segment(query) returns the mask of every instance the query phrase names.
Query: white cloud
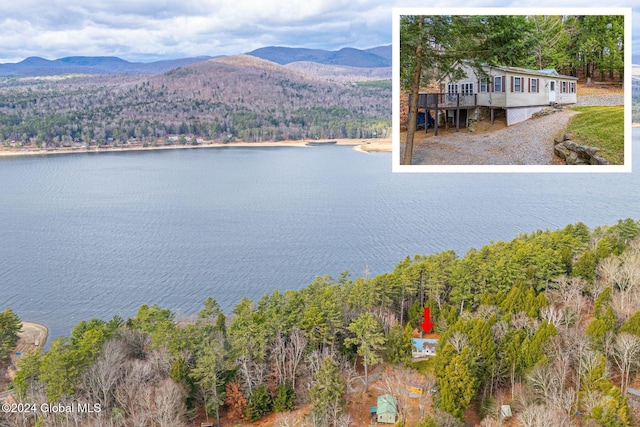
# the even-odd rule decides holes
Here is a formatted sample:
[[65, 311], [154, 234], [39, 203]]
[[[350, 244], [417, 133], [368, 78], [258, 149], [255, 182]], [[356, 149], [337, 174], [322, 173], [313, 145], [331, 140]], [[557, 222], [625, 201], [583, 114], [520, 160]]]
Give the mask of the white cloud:
[[219, 0], [96, 0], [89, 2], [82, 0], [23, 0], [18, 7], [18, 2], [4, 2], [0, 6], [0, 43], [3, 47], [0, 57], [0, 62], [11, 62], [29, 56], [42, 56], [50, 59], [70, 55], [117, 55], [130, 59], [228, 54], [245, 52], [267, 45], [300, 46], [335, 49], [346, 46], [370, 47], [391, 42], [391, 8], [388, 2], [381, 0], [314, 0], [300, 1], [272, 0], [265, 2], [250, 0], [225, 1]]
[[[337, 49], [346, 46], [364, 48], [391, 43], [391, 7], [424, 7], [424, 1], [360, 0], [234, 0], [22, 0], [1, 2], [0, 11], [0, 62], [15, 62], [30, 56], [40, 56], [50, 59], [74, 55], [117, 55], [129, 60], [149, 60], [201, 55], [236, 54], [271, 45], [332, 49]], [[523, 7], [528, 5], [524, 0], [467, 0], [464, 7]], [[640, 53], [640, 10], [635, 10], [634, 51]], [[633, 0], [609, 0], [608, 6], [630, 7]], [[562, 7], [583, 6], [585, 0], [563, 0]], [[539, 7], [557, 6], [557, 0], [538, 0]], [[449, 7], [449, 0], [435, 0], [430, 6]]]

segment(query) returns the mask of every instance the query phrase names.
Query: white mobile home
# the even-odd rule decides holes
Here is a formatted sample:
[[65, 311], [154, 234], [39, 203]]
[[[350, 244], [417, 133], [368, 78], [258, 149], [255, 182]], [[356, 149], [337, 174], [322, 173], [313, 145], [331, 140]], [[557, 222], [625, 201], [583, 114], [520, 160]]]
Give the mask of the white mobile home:
[[[466, 75], [463, 79], [446, 81], [442, 84], [440, 93], [419, 93], [418, 109], [435, 110], [435, 117], [441, 118], [442, 114], [449, 119], [453, 118], [458, 129], [460, 124], [473, 117], [477, 118], [482, 106], [489, 110], [493, 124], [494, 113], [496, 109], [504, 110], [508, 126], [528, 119], [535, 113], [550, 106], [573, 104], [577, 103], [577, 77], [561, 75], [555, 69], [531, 70], [516, 67], [482, 66], [483, 75], [465, 62], [460, 65]], [[439, 120], [435, 120], [435, 131], [437, 136], [438, 124]]]
[[479, 76], [473, 68], [465, 63], [462, 67], [468, 77], [459, 80], [447, 82], [447, 94], [476, 95], [476, 105], [481, 107], [498, 108], [504, 109], [506, 113], [507, 126], [530, 118], [532, 114], [551, 105], [575, 104], [577, 100], [577, 77], [561, 75], [554, 69], [534, 70], [512, 67], [505, 67], [483, 66], [484, 76]]

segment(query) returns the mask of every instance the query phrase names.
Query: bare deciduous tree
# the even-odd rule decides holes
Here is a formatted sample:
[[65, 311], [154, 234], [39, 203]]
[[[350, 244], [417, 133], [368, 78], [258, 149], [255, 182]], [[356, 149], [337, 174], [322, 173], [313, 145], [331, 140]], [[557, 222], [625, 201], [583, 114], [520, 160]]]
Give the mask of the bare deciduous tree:
[[561, 307], [552, 303], [551, 305], [541, 308], [540, 313], [542, 319], [547, 321], [557, 327], [564, 323], [564, 313]]
[[630, 377], [630, 372], [636, 367], [640, 366], [640, 338], [637, 336], [626, 332], [622, 332], [616, 337], [613, 348], [613, 356], [615, 361], [621, 372], [621, 388], [623, 395], [626, 393]]
[[621, 292], [624, 296], [623, 301], [624, 301], [623, 308], [627, 317], [631, 314], [629, 309], [629, 305], [632, 300], [636, 290], [640, 284], [640, 250], [631, 248], [620, 255], [621, 264], [620, 269], [620, 278], [618, 282], [618, 286]]
[[436, 424], [440, 427], [463, 427], [464, 423], [450, 414], [446, 412], [436, 409], [432, 417]]
[[304, 356], [307, 340], [304, 334], [300, 329], [295, 327], [287, 338], [278, 333], [276, 336], [272, 345], [271, 354], [277, 378], [278, 383], [285, 383], [291, 386], [295, 392], [296, 380], [299, 374], [299, 368]]
[[[588, 283], [583, 279], [579, 277], [570, 277], [566, 275], [562, 275], [554, 280], [555, 285], [552, 289], [548, 290], [547, 294], [551, 301], [555, 303], [554, 307], [562, 310], [563, 307], [570, 308], [575, 315], [575, 317], [579, 317], [586, 303], [586, 300], [583, 294], [584, 290], [588, 288]], [[565, 323], [568, 323], [569, 319], [566, 319], [565, 312], [561, 315], [565, 318]], [[559, 324], [554, 323], [557, 327]]]
[[103, 346], [99, 355], [96, 360], [86, 373], [84, 377], [84, 383], [87, 386], [89, 395], [105, 410], [109, 410], [112, 405], [114, 388], [123, 375], [123, 366], [126, 359], [126, 353], [122, 340], [113, 339], [106, 342]]
[[303, 426], [301, 418], [296, 416], [289, 412], [287, 413], [280, 413], [277, 415], [273, 425], [273, 427], [299, 427]]
[[553, 410], [547, 406], [543, 405], [529, 405], [516, 415], [516, 417], [523, 427], [568, 427], [571, 425], [570, 421], [565, 414]]
[[529, 335], [533, 335], [539, 326], [540, 322], [535, 319], [530, 318], [525, 312], [519, 312], [512, 316], [511, 322], [515, 329], [526, 329]]
[[454, 331], [451, 335], [449, 339], [449, 343], [453, 346], [456, 351], [456, 352], [460, 353], [464, 347], [468, 346], [468, 337], [463, 333], [459, 331]]
[[407, 386], [412, 384], [425, 385], [424, 377], [415, 370], [398, 366], [395, 366], [388, 369], [382, 374], [380, 378], [384, 392], [393, 396], [396, 400], [396, 411], [398, 415], [398, 419], [404, 423], [406, 423], [407, 412], [410, 398], [407, 392]]
[[255, 386], [264, 383], [264, 381], [266, 370], [266, 366], [264, 363], [256, 361], [249, 356], [244, 355], [237, 359], [238, 370], [238, 374], [242, 381], [243, 386], [248, 396], [252, 393]]
[[483, 419], [479, 425], [479, 427], [502, 427], [502, 421], [490, 416], [488, 416]]
[[153, 398], [153, 403], [154, 409], [152, 419], [158, 427], [179, 427], [184, 426], [184, 418], [186, 411], [184, 401], [185, 393], [182, 388], [168, 377], [156, 386]]
[[567, 358], [557, 359], [552, 363], [543, 365], [538, 365], [531, 371], [527, 377], [530, 386], [539, 401], [551, 407], [555, 410], [563, 412], [569, 419], [575, 400], [575, 393], [572, 389], [567, 389], [567, 384], [570, 379], [570, 364]]
[[[596, 273], [597, 279], [601, 281], [604, 286], [602, 287], [610, 287], [613, 289], [617, 283], [619, 279], [619, 274], [620, 261], [618, 257], [614, 255], [612, 255], [599, 261], [596, 267]], [[595, 294], [593, 298], [598, 298]]]

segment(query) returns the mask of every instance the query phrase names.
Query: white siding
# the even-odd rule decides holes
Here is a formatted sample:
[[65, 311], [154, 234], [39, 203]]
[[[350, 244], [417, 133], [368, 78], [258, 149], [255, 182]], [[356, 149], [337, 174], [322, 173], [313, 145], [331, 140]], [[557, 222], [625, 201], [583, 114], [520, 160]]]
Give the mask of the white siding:
[[501, 93], [495, 92], [490, 92], [486, 93], [482, 93], [478, 94], [478, 106], [485, 106], [504, 107], [506, 98], [506, 93], [500, 92]]
[[559, 104], [571, 104], [577, 102], [577, 95], [575, 92], [571, 92], [572, 88], [572, 83], [575, 83], [575, 81], [569, 80], [565, 80], [558, 77], [556, 87], [556, 102]]
[[506, 109], [506, 122], [507, 126], [509, 126], [526, 120], [530, 118], [535, 113], [541, 110], [546, 107], [540, 106], [536, 107], [509, 108]]
[[[486, 66], [485, 71], [494, 78], [502, 76], [504, 91], [498, 92], [491, 92], [496, 88], [487, 83], [487, 92], [480, 92], [480, 81], [472, 67], [465, 65], [462, 68], [468, 76], [460, 80], [446, 83], [457, 85], [458, 94], [462, 92], [463, 85], [473, 84], [473, 92], [478, 94], [477, 100], [478, 106], [488, 106], [505, 108], [520, 107], [546, 106], [550, 104], [549, 91], [549, 81], [556, 81], [555, 102], [562, 104], [569, 104], [576, 103], [577, 99], [576, 92], [571, 92], [572, 82], [575, 88], [576, 80], [567, 79], [560, 76], [548, 76], [534, 72], [529, 73], [525, 72], [521, 73], [510, 69], [507, 71]], [[515, 78], [520, 79], [520, 92], [512, 91], [512, 86], [515, 86]], [[537, 91], [532, 91], [531, 80], [536, 80]], [[563, 81], [566, 86], [563, 92]]]

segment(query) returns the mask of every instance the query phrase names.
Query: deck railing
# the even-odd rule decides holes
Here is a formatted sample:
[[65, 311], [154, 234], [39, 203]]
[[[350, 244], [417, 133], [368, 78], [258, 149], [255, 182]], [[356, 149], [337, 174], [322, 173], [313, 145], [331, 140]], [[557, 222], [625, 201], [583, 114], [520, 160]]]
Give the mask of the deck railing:
[[[418, 108], [431, 109], [437, 109], [464, 108], [477, 106], [477, 94], [461, 94], [439, 93], [419, 93], [418, 102]], [[409, 95], [409, 104], [411, 101], [411, 95]]]

